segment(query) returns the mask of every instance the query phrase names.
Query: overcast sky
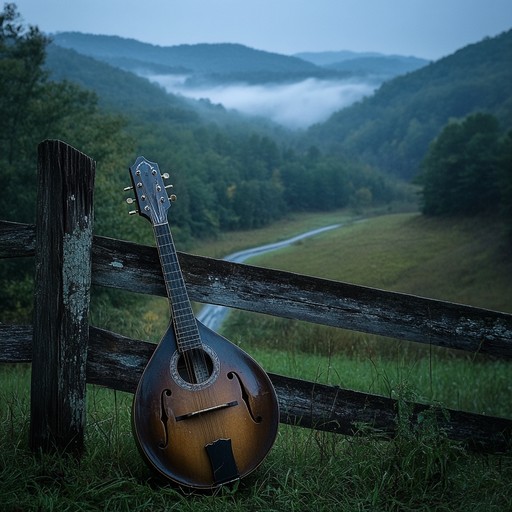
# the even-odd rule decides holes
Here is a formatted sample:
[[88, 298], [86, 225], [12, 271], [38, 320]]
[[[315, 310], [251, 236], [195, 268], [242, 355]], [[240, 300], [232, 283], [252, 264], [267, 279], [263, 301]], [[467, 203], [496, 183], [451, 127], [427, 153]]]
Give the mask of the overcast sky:
[[433, 60], [449, 54], [466, 45], [512, 28], [512, 0], [16, 0], [16, 4], [26, 23], [39, 26], [46, 33], [61, 31], [77, 31], [98, 34], [117, 35], [164, 46], [182, 44], [226, 42], [240, 43], [254, 48], [286, 54], [308, 51], [340, 50], [375, 51], [390, 54], [413, 55]]

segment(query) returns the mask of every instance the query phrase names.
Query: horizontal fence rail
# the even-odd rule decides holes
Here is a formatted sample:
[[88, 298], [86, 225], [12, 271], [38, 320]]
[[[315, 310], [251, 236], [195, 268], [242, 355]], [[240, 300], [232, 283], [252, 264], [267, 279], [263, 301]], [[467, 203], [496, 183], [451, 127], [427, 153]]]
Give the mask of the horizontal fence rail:
[[[30, 443], [34, 451], [60, 448], [82, 454], [84, 443], [86, 382], [133, 393], [155, 346], [88, 325], [90, 284], [161, 296], [167, 296], [156, 248], [92, 235], [92, 205], [95, 163], [87, 156], [61, 141], [47, 140], [38, 145], [38, 193], [36, 226], [0, 221], [0, 258], [35, 257], [34, 323], [30, 326], [0, 324], [0, 363], [32, 363]], [[508, 359], [512, 357], [512, 315], [478, 308], [307, 276], [179, 253], [179, 259], [191, 300], [293, 319]], [[512, 420], [441, 408], [270, 374], [278, 395], [282, 423], [351, 435], [372, 431], [382, 438], [394, 437], [404, 420], [414, 429], [420, 431], [427, 416], [429, 428], [437, 428], [449, 438], [486, 451], [503, 451], [511, 448]]]
[[[287, 318], [306, 321], [378, 335], [504, 358], [512, 358], [512, 315], [500, 312], [437, 300], [296, 274], [229, 262], [183, 253], [178, 253], [190, 298], [196, 302], [209, 303]], [[156, 248], [103, 237], [95, 236], [93, 242], [92, 280], [93, 284], [160, 296], [166, 296]], [[34, 226], [0, 221], [0, 257], [31, 256], [34, 252]]]
[[[277, 393], [280, 407], [280, 422], [288, 424], [348, 435], [356, 435], [361, 432], [368, 433], [368, 427], [376, 434], [385, 438], [393, 437], [397, 431], [397, 415], [399, 411], [399, 402], [394, 399], [340, 388], [269, 373]], [[90, 327], [87, 367], [87, 382], [134, 394], [139, 379], [156, 345], [151, 343], [133, 339], [95, 327]], [[408, 419], [412, 425], [418, 426], [420, 417], [431, 413], [436, 428], [443, 432], [450, 439], [466, 443], [472, 450], [503, 451], [509, 449], [512, 436], [512, 420], [447, 409], [439, 409], [425, 404], [409, 403]], [[32, 326], [0, 325], [0, 360], [15, 362], [30, 362], [32, 355]]]

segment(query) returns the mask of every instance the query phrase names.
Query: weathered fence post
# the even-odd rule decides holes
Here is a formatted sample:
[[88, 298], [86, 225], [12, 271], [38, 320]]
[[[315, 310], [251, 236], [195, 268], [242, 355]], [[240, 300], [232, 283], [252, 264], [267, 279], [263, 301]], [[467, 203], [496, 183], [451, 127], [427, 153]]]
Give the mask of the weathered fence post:
[[88, 339], [88, 316], [91, 276], [91, 259], [93, 212], [93, 189], [95, 169], [95, 161], [65, 143], [55, 140], [46, 140], [38, 146], [38, 192], [36, 218], [35, 282], [34, 324], [31, 393], [30, 443], [33, 450], [67, 449], [79, 455], [82, 451], [85, 420], [86, 362]]

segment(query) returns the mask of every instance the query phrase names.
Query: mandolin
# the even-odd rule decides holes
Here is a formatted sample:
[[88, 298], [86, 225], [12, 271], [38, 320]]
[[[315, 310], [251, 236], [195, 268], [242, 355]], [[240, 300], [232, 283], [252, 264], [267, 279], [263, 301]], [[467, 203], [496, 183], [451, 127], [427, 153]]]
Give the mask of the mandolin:
[[246, 476], [258, 467], [272, 447], [277, 434], [279, 415], [277, 397], [271, 382], [264, 370], [245, 352], [195, 319], [177, 256], [167, 217], [173, 195], [169, 199], [163, 180], [169, 175], [162, 175], [157, 164], [139, 156], [129, 170], [138, 210], [129, 213], [138, 213], [152, 223], [170, 307], [171, 318], [168, 328], [145, 368], [134, 396], [132, 411], [132, 426], [135, 440], [142, 457], [151, 469], [166, 480], [193, 489], [213, 489]]

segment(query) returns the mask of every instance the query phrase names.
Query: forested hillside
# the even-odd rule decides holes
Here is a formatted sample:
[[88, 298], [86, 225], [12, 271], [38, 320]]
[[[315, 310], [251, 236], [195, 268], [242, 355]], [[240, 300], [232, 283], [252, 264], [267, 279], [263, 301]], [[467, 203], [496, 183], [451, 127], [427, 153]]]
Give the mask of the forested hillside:
[[174, 109], [174, 117], [183, 120], [197, 118], [190, 107], [185, 104], [185, 100], [168, 94], [162, 89], [152, 84], [147, 80], [127, 71], [109, 65], [93, 58], [80, 54], [73, 50], [67, 49], [54, 44], [49, 44], [46, 49], [45, 68], [49, 71], [51, 79], [58, 82], [65, 80], [75, 83], [84, 88], [95, 92], [101, 105], [108, 108], [130, 112], [141, 108], [152, 109]]
[[[225, 83], [236, 81], [267, 83], [315, 77], [366, 77], [379, 83], [385, 78], [389, 79], [374, 94], [333, 114], [328, 121], [309, 128], [300, 144], [304, 147], [314, 145], [324, 152], [362, 161], [395, 177], [410, 180], [417, 175], [430, 143], [451, 119], [461, 119], [470, 114], [481, 111], [496, 115], [503, 131], [512, 127], [512, 93], [509, 85], [512, 81], [512, 30], [468, 46], [449, 56], [425, 66], [426, 61], [412, 57], [342, 52], [305, 53], [290, 57], [229, 44], [160, 47], [117, 37], [75, 33], [55, 34], [55, 43], [126, 69], [140, 73], [185, 74], [188, 86], [212, 82]], [[212, 108], [207, 102], [202, 105], [218, 121], [223, 114], [222, 107]], [[95, 87], [101, 98], [112, 90], [109, 85], [102, 89]], [[58, 60], [54, 59], [51, 66], [58, 67]], [[69, 75], [68, 66], [63, 67]]]
[[420, 164], [431, 142], [450, 119], [464, 117], [472, 113], [483, 111], [495, 115], [504, 130], [512, 128], [512, 30], [500, 35], [466, 47], [449, 56], [416, 71], [383, 84], [375, 94], [350, 107], [336, 113], [325, 123], [311, 127], [307, 135], [308, 140], [329, 151], [361, 158], [395, 176], [409, 180], [418, 173]]
[[45, 69], [49, 72], [51, 79], [58, 82], [69, 81], [95, 93], [100, 106], [110, 111], [121, 113], [126, 116], [141, 115], [146, 119], [149, 112], [160, 118], [165, 117], [169, 122], [182, 124], [215, 122], [233, 131], [264, 132], [271, 135], [284, 134], [284, 130], [265, 119], [249, 118], [232, 111], [228, 111], [221, 105], [214, 105], [207, 101], [195, 101], [179, 96], [167, 93], [163, 88], [133, 73], [52, 43], [46, 49]]
[[426, 64], [426, 60], [413, 57], [389, 56], [376, 53], [334, 52], [306, 53], [289, 56], [255, 49], [233, 43], [181, 45], [166, 47], [157, 46], [135, 40], [112, 36], [86, 34], [75, 32], [64, 32], [52, 35], [54, 43], [63, 48], [72, 49], [81, 54], [86, 55], [132, 72], [144, 74], [176, 74], [187, 75], [188, 84], [203, 82], [230, 82], [243, 81], [249, 83], [262, 83], [298, 80], [306, 78], [347, 78], [362, 77], [380, 81], [420, 68]]
[[[410, 178], [447, 119], [477, 109], [491, 109], [504, 126], [511, 126], [510, 65], [511, 33], [471, 46], [443, 60], [385, 84], [376, 95], [334, 116], [329, 122], [299, 136], [266, 120], [249, 118], [204, 101], [192, 101], [165, 92], [162, 88], [128, 71], [54, 44], [36, 28], [24, 26], [13, 4], [6, 4], [0, 19], [0, 111], [4, 122], [0, 126], [0, 166], [5, 183], [0, 201], [0, 218], [24, 222], [34, 221], [36, 147], [45, 138], [60, 138], [97, 160], [95, 203], [95, 233], [149, 243], [152, 238], [150, 229], [128, 217], [122, 191], [128, 182], [127, 169], [139, 154], [159, 163], [161, 170], [170, 173], [178, 200], [170, 215], [174, 234], [181, 248], [195, 238], [215, 237], [221, 231], [261, 227], [295, 211], [325, 211], [348, 207], [358, 210], [380, 206], [392, 209], [391, 202], [414, 204], [416, 197], [411, 188], [396, 180], [396, 176]], [[30, 281], [28, 268], [14, 272], [7, 265], [0, 273], [0, 280], [17, 315], [32, 303], [17, 305]], [[496, 165], [504, 169], [509, 161], [507, 141], [498, 132], [496, 145], [503, 154]], [[488, 173], [486, 168], [474, 171], [473, 176], [500, 176], [503, 191], [509, 190], [510, 183], [502, 170]], [[497, 209], [512, 212], [509, 202], [502, 202]], [[280, 57], [256, 54], [266, 62]], [[228, 48], [234, 56], [238, 50], [247, 56], [246, 49]], [[135, 54], [141, 48], [136, 41], [131, 41]], [[120, 41], [108, 38], [115, 48]], [[162, 49], [152, 47], [158, 57]]]
[[[258, 124], [211, 105], [203, 105], [201, 113], [185, 100], [165, 93], [161, 88], [133, 74], [71, 51], [49, 45], [49, 39], [36, 28], [23, 26], [14, 4], [7, 4], [0, 18], [0, 111], [4, 120], [0, 128], [0, 166], [4, 180], [3, 194], [0, 198], [0, 219], [34, 223], [36, 154], [37, 144], [46, 138], [62, 139], [97, 160], [95, 203], [95, 233], [142, 242], [151, 242], [151, 231], [128, 216], [123, 191], [129, 180], [127, 169], [139, 154], [158, 163], [163, 171], [170, 172], [178, 202], [171, 215], [174, 237], [183, 248], [191, 238], [214, 237], [221, 230], [259, 227], [284, 216], [287, 212], [301, 210], [327, 210], [352, 205], [356, 207], [387, 202], [402, 192], [394, 183], [368, 167], [297, 145], [293, 149], [285, 137], [267, 123]], [[1, 269], [0, 276], [8, 302], [18, 313], [31, 305], [30, 295], [19, 291], [30, 283], [30, 268], [12, 270], [8, 264]], [[18, 304], [22, 297], [28, 298], [25, 306]]]
[[428, 64], [427, 60], [411, 56], [389, 55], [385, 55], [373, 52], [362, 52], [360, 53], [348, 51], [330, 52], [304, 52], [295, 55], [298, 57], [328, 69], [347, 72], [352, 75], [365, 76], [376, 76], [388, 79], [416, 70]]
[[[342, 158], [333, 158], [307, 145], [298, 145], [291, 133], [265, 120], [245, 117], [205, 102], [195, 102], [167, 93], [158, 86], [136, 75], [53, 43], [47, 49], [46, 66], [53, 80], [68, 80], [96, 93], [101, 106], [124, 117], [125, 131], [133, 139], [137, 152], [159, 162], [162, 168], [175, 169], [174, 179], [179, 202], [173, 221], [179, 238], [214, 236], [219, 230], [258, 227], [281, 217], [290, 210], [319, 210], [382, 203], [404, 194], [403, 190], [374, 170]], [[138, 47], [137, 43], [128, 41], [129, 52]], [[92, 36], [85, 41], [97, 41], [97, 36]], [[110, 42], [119, 42], [117, 38], [106, 38]]]
[[283, 79], [300, 76], [324, 76], [330, 74], [327, 71], [299, 58], [263, 51], [232, 43], [181, 45], [166, 47], [157, 46], [130, 39], [113, 36], [96, 35], [73, 32], [57, 33], [52, 37], [55, 44], [65, 48], [73, 49], [78, 52], [126, 69], [135, 72], [178, 73], [207, 75], [210, 80], [221, 75], [223, 80], [245, 77], [258, 81], [268, 74]]

